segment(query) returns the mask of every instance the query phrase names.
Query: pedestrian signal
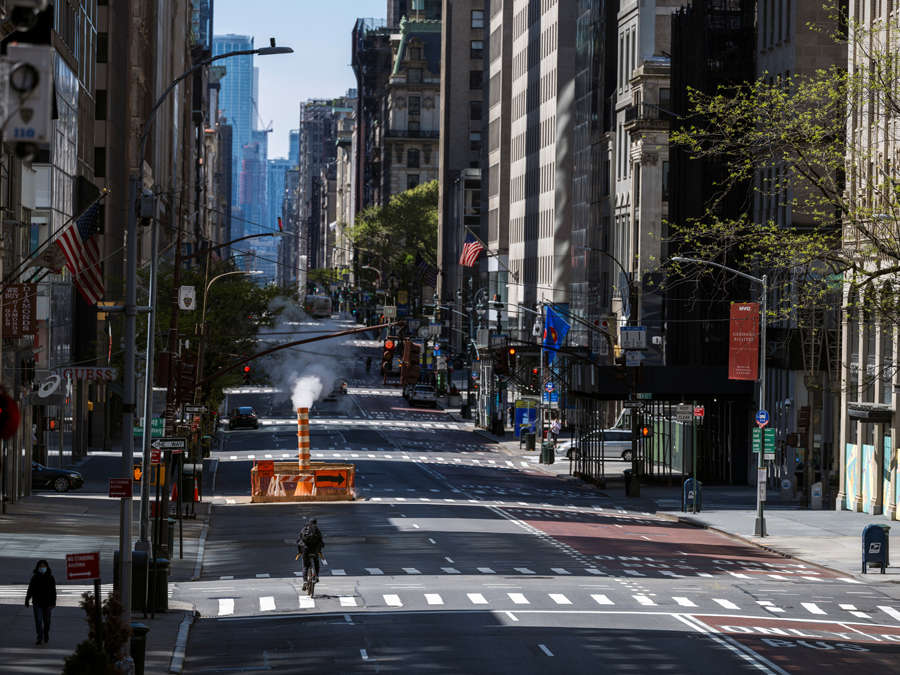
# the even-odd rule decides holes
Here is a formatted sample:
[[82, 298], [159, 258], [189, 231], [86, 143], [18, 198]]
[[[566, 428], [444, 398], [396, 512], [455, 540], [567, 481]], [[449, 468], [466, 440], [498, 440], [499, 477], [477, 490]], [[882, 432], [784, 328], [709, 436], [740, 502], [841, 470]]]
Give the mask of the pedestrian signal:
[[133, 467], [133, 481], [137, 482], [141, 481], [142, 477], [142, 466], [139, 464], [135, 464]]
[[650, 436], [652, 431], [651, 427], [648, 425], [643, 425], [640, 430], [640, 433], [642, 438], [646, 438]]

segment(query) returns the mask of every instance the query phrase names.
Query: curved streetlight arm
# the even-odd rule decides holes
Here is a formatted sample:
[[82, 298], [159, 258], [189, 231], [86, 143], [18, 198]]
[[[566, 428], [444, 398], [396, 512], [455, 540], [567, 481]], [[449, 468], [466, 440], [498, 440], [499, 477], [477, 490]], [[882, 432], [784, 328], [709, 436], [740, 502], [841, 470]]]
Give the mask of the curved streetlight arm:
[[629, 272], [627, 272], [621, 262], [612, 254], [602, 249], [584, 246], [578, 246], [578, 248], [592, 252], [599, 253], [606, 256], [615, 263], [629, 283], [631, 283], [631, 276]]
[[671, 261], [680, 262], [688, 262], [703, 265], [711, 266], [719, 268], [758, 284], [764, 284], [764, 279], [747, 274], [738, 270], [716, 262], [705, 260], [679, 256], [675, 256], [670, 258]]

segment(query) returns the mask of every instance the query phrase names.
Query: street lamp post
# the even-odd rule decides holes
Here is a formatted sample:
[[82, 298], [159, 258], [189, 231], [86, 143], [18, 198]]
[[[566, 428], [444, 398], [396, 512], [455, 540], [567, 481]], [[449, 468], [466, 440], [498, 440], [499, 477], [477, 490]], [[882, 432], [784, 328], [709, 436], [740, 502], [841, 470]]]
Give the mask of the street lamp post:
[[[215, 61], [239, 55], [268, 55], [292, 53], [292, 48], [276, 46], [273, 37], [268, 47], [250, 50], [239, 50], [212, 56], [197, 63], [173, 80], [156, 100], [141, 128], [137, 161], [138, 170], [129, 178], [126, 252], [127, 260], [124, 334], [125, 346], [123, 377], [123, 409], [122, 426], [123, 432], [122, 467], [123, 475], [131, 476], [134, 453], [134, 419], [136, 408], [136, 344], [137, 284], [137, 201], [142, 188], [142, 170], [147, 141], [157, 113], [164, 102], [177, 85], [197, 71]], [[119, 550], [119, 590], [121, 603], [127, 613], [131, 611], [131, 570], [132, 566], [131, 543], [132, 497], [121, 499]], [[139, 550], [149, 550], [149, 438], [150, 432], [149, 406], [146, 400], [143, 433], [143, 464]], [[152, 350], [155, 327], [155, 302], [151, 302], [148, 317], [148, 342], [146, 374], [152, 379]], [[156, 293], [157, 245], [157, 225], [154, 217], [151, 236], [151, 296]]]
[[[766, 333], [768, 282], [767, 275], [756, 277], [727, 266], [715, 262], [687, 257], [676, 256], [669, 259], [676, 262], [686, 262], [716, 267], [724, 270], [761, 286], [760, 345], [758, 391], [759, 401], [758, 405], [760, 410], [765, 409], [766, 393]], [[766, 531], [764, 511], [764, 502], [758, 485], [759, 477], [765, 469], [764, 458], [764, 443], [761, 443], [758, 454], [757, 473], [757, 512], [754, 530], [755, 536], [766, 537]]]

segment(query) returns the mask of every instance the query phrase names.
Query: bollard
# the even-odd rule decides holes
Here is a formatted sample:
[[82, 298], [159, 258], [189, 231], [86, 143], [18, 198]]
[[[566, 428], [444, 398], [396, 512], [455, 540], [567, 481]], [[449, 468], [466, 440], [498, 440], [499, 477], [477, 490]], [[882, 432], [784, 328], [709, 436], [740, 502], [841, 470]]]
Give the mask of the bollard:
[[132, 622], [130, 625], [132, 631], [132, 635], [130, 641], [130, 654], [134, 663], [134, 669], [135, 675], [144, 675], [147, 635], [149, 631], [149, 627], [142, 623]]

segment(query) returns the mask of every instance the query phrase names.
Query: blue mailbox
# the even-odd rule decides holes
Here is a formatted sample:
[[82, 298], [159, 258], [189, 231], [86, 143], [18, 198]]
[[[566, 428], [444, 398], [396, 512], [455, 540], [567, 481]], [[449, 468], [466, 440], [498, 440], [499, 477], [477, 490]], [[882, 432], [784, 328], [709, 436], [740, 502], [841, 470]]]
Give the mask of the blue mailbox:
[[870, 524], [863, 529], [862, 536], [862, 573], [867, 573], [867, 568], [871, 565], [880, 566], [883, 575], [889, 564], [889, 536], [890, 526], [879, 524]]
[[697, 506], [696, 511], [698, 512], [702, 510], [702, 482], [691, 477], [685, 480], [683, 484], [682, 511], [687, 511], [688, 505], [692, 504], [696, 501]]

